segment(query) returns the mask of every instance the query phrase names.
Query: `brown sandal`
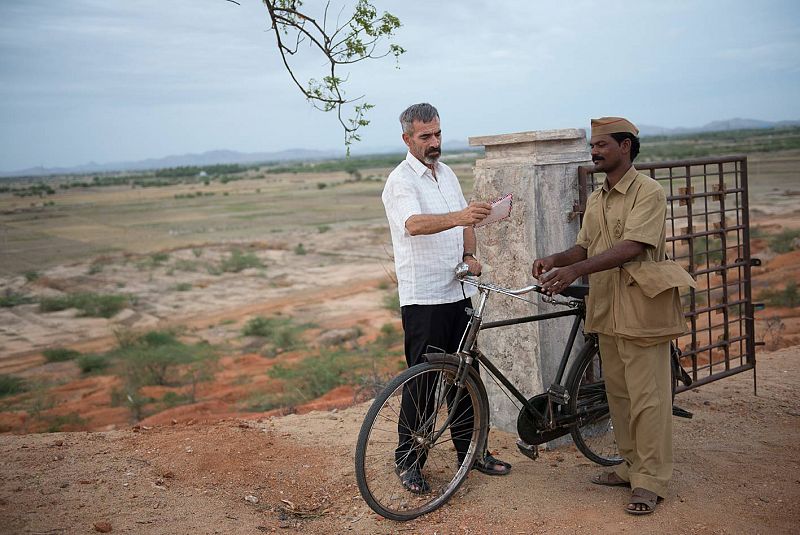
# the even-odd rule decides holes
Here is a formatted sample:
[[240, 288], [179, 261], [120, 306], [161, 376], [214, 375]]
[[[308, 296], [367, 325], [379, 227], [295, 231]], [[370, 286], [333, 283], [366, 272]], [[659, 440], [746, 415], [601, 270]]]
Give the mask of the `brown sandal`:
[[612, 471], [599, 474], [591, 478], [591, 482], [598, 485], [609, 486], [613, 487], [618, 486], [623, 487], [621, 486], [630, 487], [630, 482], [622, 479], [621, 477], [616, 474], [617, 473]]
[[[628, 505], [625, 510], [628, 513], [634, 515], [644, 515], [653, 513], [659, 500], [658, 494], [643, 488], [638, 487], [633, 489], [631, 498]], [[636, 509], [637, 505], [643, 505], [644, 509]]]

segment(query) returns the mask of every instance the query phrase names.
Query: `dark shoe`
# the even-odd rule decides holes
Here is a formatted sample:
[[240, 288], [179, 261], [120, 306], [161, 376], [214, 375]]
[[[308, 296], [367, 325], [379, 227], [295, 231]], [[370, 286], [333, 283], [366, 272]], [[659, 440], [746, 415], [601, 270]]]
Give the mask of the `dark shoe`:
[[609, 486], [624, 486], [629, 487], [631, 482], [621, 479], [614, 471], [602, 473], [591, 478], [591, 482], [598, 485]]
[[628, 513], [634, 515], [644, 515], [653, 513], [659, 500], [659, 498], [657, 494], [646, 489], [637, 487], [633, 489], [631, 498], [625, 510]]
[[399, 478], [404, 488], [409, 491], [416, 494], [422, 494], [431, 490], [421, 473], [419, 469], [415, 467], [404, 469], [400, 466], [396, 466], [395, 471]]
[[507, 475], [511, 469], [511, 464], [497, 459], [495, 458], [487, 451], [482, 458], [476, 459], [473, 465], [473, 468], [485, 474], [492, 475]]

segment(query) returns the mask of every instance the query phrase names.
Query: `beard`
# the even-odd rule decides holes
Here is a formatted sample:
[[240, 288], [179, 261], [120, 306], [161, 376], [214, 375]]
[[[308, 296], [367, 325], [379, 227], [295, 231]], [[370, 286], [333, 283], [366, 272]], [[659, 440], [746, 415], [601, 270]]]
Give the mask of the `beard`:
[[424, 155], [424, 163], [429, 165], [433, 165], [437, 162], [441, 155], [441, 149], [428, 149]]

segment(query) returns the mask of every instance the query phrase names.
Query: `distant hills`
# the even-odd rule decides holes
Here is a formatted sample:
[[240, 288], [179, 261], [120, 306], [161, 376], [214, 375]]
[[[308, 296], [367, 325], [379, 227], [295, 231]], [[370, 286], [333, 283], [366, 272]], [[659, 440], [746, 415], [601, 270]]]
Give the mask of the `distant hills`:
[[92, 162], [80, 166], [51, 168], [37, 167], [9, 172], [0, 172], [0, 177], [23, 176], [42, 176], [51, 175], [100, 173], [120, 171], [142, 171], [187, 166], [201, 166], [217, 164], [249, 164], [265, 162], [308, 161], [342, 157], [341, 151], [322, 151], [302, 149], [293, 149], [276, 152], [244, 153], [230, 150], [217, 150], [194, 154], [173, 155], [160, 158], [154, 158], [137, 161], [115, 162], [100, 164]]
[[[324, 151], [304, 149], [293, 149], [275, 152], [244, 153], [230, 150], [217, 150], [194, 154], [175, 155], [138, 161], [116, 162], [101, 164], [91, 162], [80, 166], [51, 168], [37, 167], [0, 173], [0, 177], [34, 177], [52, 175], [102, 173], [120, 171], [143, 171], [184, 166], [202, 166], [216, 164], [248, 164], [272, 162], [309, 161], [338, 158], [342, 157], [342, 151]], [[641, 137], [656, 136], [674, 136], [701, 133], [738, 130], [780, 128], [800, 125], [800, 120], [774, 122], [751, 119], [734, 118], [729, 120], [714, 121], [699, 127], [684, 127], [670, 128], [648, 125], [639, 125]], [[446, 150], [471, 150], [466, 140], [450, 140], [445, 144]], [[401, 152], [401, 147], [390, 149], [385, 148], [359, 151], [361, 155]]]
[[753, 129], [761, 129], [778, 128], [796, 126], [800, 125], [800, 120], [784, 121], [775, 122], [740, 118], [733, 118], [733, 119], [713, 121], [699, 127], [688, 127], [667, 128], [649, 125], [639, 125], [641, 137], [654, 136], [671, 136], [698, 133]]

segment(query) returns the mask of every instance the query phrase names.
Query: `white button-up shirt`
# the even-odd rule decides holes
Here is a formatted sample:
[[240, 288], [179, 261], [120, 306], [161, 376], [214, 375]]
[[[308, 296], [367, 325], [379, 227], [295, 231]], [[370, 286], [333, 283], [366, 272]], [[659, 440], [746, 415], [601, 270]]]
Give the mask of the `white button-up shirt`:
[[454, 302], [473, 295], [478, 291], [473, 285], [463, 285], [455, 279], [454, 268], [462, 260], [464, 228], [460, 226], [431, 235], [410, 235], [405, 226], [407, 219], [413, 215], [426, 214], [443, 214], [463, 210], [467, 205], [457, 178], [453, 171], [445, 163], [436, 162], [436, 179], [431, 170], [409, 152], [405, 160], [396, 167], [388, 177], [382, 196], [391, 232], [400, 302], [401, 306], [415, 304], [442, 304]]

